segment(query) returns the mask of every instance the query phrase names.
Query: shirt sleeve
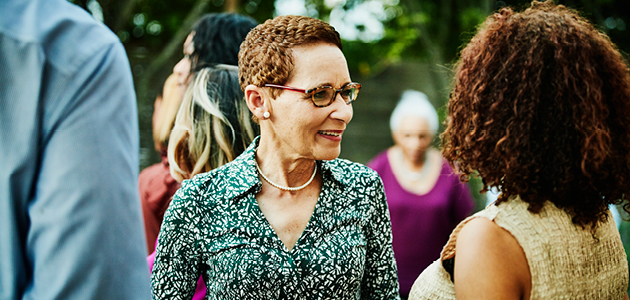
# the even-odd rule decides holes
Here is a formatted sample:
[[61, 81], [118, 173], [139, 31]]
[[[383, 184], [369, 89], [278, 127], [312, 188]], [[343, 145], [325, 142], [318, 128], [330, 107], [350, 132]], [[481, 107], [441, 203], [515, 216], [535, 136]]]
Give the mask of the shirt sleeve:
[[397, 270], [392, 245], [392, 235], [390, 217], [388, 209], [384, 190], [382, 182], [378, 176], [375, 176], [372, 185], [366, 189], [366, 197], [372, 197], [371, 204], [369, 226], [367, 236], [366, 267], [361, 289], [361, 299], [399, 299], [399, 287], [397, 275]]
[[[120, 43], [113, 42], [95, 51], [75, 73], [67, 74], [69, 83], [56, 90], [47, 90], [49, 103], [43, 113], [43, 127], [39, 152], [40, 165], [33, 199], [28, 209], [30, 221], [26, 246], [34, 277], [23, 298], [46, 299], [148, 299], [150, 295], [148, 268], [145, 260], [146, 254], [137, 185], [139, 144], [136, 101], [130, 69], [124, 49]], [[54, 78], [49, 72], [44, 78], [51, 81], [67, 75], [56, 73]]]
[[153, 294], [153, 299], [189, 299], [193, 297], [200, 273], [200, 258], [198, 248], [198, 240], [201, 217], [201, 212], [198, 208], [196, 198], [199, 198], [198, 188], [190, 181], [184, 181], [181, 189], [177, 191], [165, 215], [159, 235], [154, 265], [151, 279]]

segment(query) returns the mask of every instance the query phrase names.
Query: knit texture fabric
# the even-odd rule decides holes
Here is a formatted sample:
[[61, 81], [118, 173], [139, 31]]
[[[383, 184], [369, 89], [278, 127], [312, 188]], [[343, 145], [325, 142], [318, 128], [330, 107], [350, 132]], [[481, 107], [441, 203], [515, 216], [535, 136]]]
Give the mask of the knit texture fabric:
[[513, 235], [523, 249], [528, 262], [532, 283], [530, 299], [623, 299], [628, 285], [628, 268], [626, 255], [618, 231], [610, 213], [607, 222], [599, 225], [594, 234], [572, 223], [571, 216], [550, 202], [546, 202], [539, 214], [533, 214], [527, 210], [528, 204], [517, 197], [497, 206], [492, 205], [461, 222], [453, 232], [439, 259], [427, 268], [415, 281], [408, 299], [456, 299], [454, 286], [449, 275], [442, 265], [442, 260], [448, 259], [454, 256], [457, 237], [464, 225], [473, 218], [482, 217], [490, 220]]

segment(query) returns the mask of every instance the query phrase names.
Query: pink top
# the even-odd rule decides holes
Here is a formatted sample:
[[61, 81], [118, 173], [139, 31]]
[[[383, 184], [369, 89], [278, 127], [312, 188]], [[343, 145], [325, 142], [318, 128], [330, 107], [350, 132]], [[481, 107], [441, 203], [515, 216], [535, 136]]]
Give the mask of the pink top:
[[[202, 277], [200, 277], [198, 281], [196, 289], [194, 294], [192, 300], [202, 300], [205, 298], [206, 292], [206, 286], [204, 282]], [[147, 262], [149, 266], [149, 270], [152, 271], [154, 265], [156, 253], [154, 250], [147, 258]], [[156, 249], [157, 247], [157, 242], [156, 240], [155, 247]]]
[[458, 175], [454, 174], [448, 163], [443, 159], [441, 174], [434, 187], [427, 193], [423, 195], [414, 194], [404, 189], [396, 180], [387, 156], [387, 151], [383, 151], [367, 164], [368, 166], [378, 172], [382, 179], [389, 207], [393, 236], [393, 248], [397, 264], [401, 295], [405, 296], [409, 294], [412, 284], [421, 272], [435, 260], [439, 258], [442, 248], [448, 240], [450, 234], [457, 224], [471, 214], [474, 204], [469, 190], [465, 184], [460, 182]]

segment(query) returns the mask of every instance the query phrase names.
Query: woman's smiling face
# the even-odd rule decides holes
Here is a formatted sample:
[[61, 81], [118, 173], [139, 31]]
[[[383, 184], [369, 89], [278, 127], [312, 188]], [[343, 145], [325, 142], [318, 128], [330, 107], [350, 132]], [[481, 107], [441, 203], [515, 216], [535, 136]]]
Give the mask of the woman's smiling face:
[[[343, 132], [353, 116], [352, 104], [347, 105], [339, 94], [331, 105], [326, 107], [316, 107], [313, 103], [310, 95], [294, 91], [285, 90], [275, 99], [270, 101], [269, 106], [270, 115], [269, 122], [267, 129], [271, 132], [261, 134], [271, 134], [275, 139], [279, 139], [282, 145], [288, 152], [299, 157], [320, 160], [331, 160], [337, 158], [340, 152], [340, 146]], [[322, 43], [297, 46], [291, 49], [294, 62], [294, 68], [289, 80], [283, 85], [306, 90], [321, 86], [331, 86], [338, 90], [345, 84], [351, 82], [346, 60], [341, 50], [336, 45]]]

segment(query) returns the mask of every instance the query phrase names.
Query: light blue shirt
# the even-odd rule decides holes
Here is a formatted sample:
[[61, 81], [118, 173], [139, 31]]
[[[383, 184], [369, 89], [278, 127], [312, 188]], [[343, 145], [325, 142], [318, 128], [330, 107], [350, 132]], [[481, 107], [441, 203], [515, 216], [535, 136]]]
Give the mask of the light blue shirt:
[[80, 8], [63, 0], [0, 0], [0, 299], [150, 299], [149, 273], [145, 258], [146, 253], [137, 187], [138, 149], [138, 130], [135, 95], [128, 61], [124, 49], [114, 34]]

